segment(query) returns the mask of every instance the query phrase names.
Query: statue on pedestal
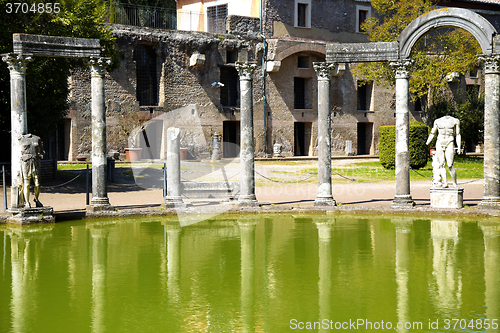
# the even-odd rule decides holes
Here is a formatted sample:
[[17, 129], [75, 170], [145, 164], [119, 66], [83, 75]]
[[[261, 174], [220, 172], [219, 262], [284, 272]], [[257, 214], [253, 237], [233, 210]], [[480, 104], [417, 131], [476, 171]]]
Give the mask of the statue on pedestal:
[[432, 164], [433, 168], [433, 187], [442, 188], [447, 188], [448, 186], [446, 176], [445, 163], [447, 163], [454, 187], [458, 189], [456, 173], [455, 169], [453, 165], [454, 161], [454, 154], [456, 149], [458, 154], [461, 154], [461, 145], [460, 122], [458, 119], [450, 116], [445, 116], [435, 120], [433, 127], [426, 143], [428, 146], [433, 139], [437, 131], [436, 151], [433, 155], [433, 160]]
[[25, 134], [20, 137], [21, 154], [21, 165], [22, 189], [20, 195], [20, 205], [26, 208], [31, 208], [31, 204], [29, 202], [30, 188], [31, 178], [34, 182], [34, 194], [35, 196], [34, 201], [37, 207], [44, 207], [39, 200], [40, 188], [38, 176], [38, 161], [43, 153], [41, 147], [41, 140], [38, 136], [30, 134]]

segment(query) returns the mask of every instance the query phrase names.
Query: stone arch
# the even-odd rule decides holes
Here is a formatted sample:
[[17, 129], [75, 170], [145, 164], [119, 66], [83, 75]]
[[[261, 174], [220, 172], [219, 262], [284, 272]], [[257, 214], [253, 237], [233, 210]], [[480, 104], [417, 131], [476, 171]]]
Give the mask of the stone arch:
[[410, 57], [411, 50], [415, 44], [421, 37], [430, 32], [439, 28], [451, 27], [464, 29], [473, 35], [480, 44], [483, 54], [492, 54], [494, 49], [493, 44], [493, 37], [498, 33], [492, 24], [483, 17], [478, 14], [466, 9], [458, 8], [445, 8], [432, 11], [419, 17], [410, 23], [403, 31], [398, 38], [399, 48], [399, 55], [400, 59], [406, 59]]
[[304, 43], [287, 48], [276, 55], [274, 61], [281, 61], [290, 56], [297, 53], [304, 52], [309, 52], [319, 54], [323, 56], [326, 56], [326, 47], [325, 45], [317, 44], [308, 44]]

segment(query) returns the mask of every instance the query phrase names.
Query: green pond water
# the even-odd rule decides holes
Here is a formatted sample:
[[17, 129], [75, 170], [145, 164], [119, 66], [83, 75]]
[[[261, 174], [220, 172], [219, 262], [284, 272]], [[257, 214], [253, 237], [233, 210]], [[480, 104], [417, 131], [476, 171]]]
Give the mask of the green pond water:
[[425, 218], [328, 215], [224, 215], [214, 219], [183, 227], [173, 217], [75, 221], [42, 226], [25, 227], [0, 225], [0, 332], [293, 332], [297, 331], [318, 332], [336, 331], [357, 332], [500, 332], [500, 227], [494, 220], [478, 221], [459, 221], [443, 218]]

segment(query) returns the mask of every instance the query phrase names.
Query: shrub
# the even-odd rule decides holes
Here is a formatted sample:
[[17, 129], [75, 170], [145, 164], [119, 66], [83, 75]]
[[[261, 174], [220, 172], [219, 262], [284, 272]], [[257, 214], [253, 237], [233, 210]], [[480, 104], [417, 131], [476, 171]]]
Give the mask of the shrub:
[[[425, 143], [427, 139], [429, 131], [429, 127], [423, 123], [416, 121], [411, 121], [409, 130], [410, 152], [410, 167], [413, 169], [419, 169], [425, 166], [429, 155], [429, 151], [427, 146]], [[379, 160], [383, 167], [387, 169], [394, 169], [395, 165], [395, 126], [381, 126], [379, 129]]]

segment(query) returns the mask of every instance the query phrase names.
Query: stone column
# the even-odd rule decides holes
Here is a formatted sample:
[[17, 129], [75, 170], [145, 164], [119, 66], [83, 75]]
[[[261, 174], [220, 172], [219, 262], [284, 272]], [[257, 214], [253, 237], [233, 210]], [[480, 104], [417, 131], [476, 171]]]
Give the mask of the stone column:
[[110, 63], [110, 59], [100, 58], [90, 58], [91, 82], [91, 92], [92, 96], [91, 107], [92, 139], [92, 198], [90, 204], [87, 208], [90, 211], [108, 210], [111, 209], [107, 192], [107, 184], [106, 127], [105, 89], [104, 84], [104, 79], [106, 71], [105, 66]]
[[181, 185], [180, 162], [180, 128], [171, 127], [167, 129], [167, 196], [165, 197], [165, 201], [163, 205], [166, 208], [182, 208], [184, 205], [181, 195]]
[[241, 206], [254, 207], [259, 205], [255, 195], [254, 153], [254, 138], [253, 115], [253, 100], [252, 85], [254, 69], [258, 66], [254, 63], [246, 62], [237, 62], [236, 67], [239, 74], [240, 86], [240, 125], [241, 133], [240, 138], [241, 142], [240, 153], [240, 164], [241, 168], [240, 175], [240, 193], [238, 203]]
[[19, 208], [19, 193], [22, 187], [21, 166], [21, 149], [19, 139], [21, 135], [28, 134], [27, 121], [26, 96], [26, 82], [25, 75], [28, 62], [32, 60], [31, 56], [27, 55], [10, 53], [2, 55], [2, 60], [7, 63], [10, 73], [11, 118], [11, 177], [12, 181], [11, 190], [11, 201], [10, 208]]
[[392, 206], [394, 208], [412, 208], [415, 204], [410, 194], [409, 153], [409, 68], [411, 64], [411, 60], [403, 60], [391, 63], [395, 71], [396, 85], [396, 125], [395, 162], [396, 184], [396, 191]]
[[484, 122], [484, 188], [483, 197], [479, 206], [500, 208], [500, 144], [499, 137], [500, 133], [499, 129], [500, 113], [500, 55], [493, 55], [489, 56], [483, 55], [478, 58], [484, 62], [485, 78], [485, 99]]
[[314, 204], [316, 206], [335, 206], [336, 203], [332, 195], [331, 168], [331, 123], [330, 100], [330, 83], [332, 74], [335, 69], [335, 63], [315, 62], [313, 66], [317, 74], [318, 84], [318, 192]]

